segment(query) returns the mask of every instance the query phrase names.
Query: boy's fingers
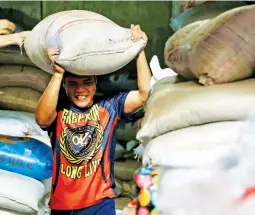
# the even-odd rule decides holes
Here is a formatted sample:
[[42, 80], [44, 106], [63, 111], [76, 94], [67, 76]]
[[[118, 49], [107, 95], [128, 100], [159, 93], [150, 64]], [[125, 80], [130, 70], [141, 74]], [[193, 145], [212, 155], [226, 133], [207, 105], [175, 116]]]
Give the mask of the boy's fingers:
[[140, 28], [141, 30], [140, 25], [135, 25], [134, 28], [134, 30], [140, 30]]

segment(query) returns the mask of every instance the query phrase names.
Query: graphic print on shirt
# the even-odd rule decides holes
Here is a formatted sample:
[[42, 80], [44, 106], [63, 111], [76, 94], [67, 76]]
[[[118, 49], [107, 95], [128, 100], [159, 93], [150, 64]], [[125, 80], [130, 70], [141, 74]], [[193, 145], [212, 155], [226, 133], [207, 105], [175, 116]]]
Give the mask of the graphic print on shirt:
[[[62, 118], [64, 124], [72, 124], [79, 123], [84, 119], [84, 125], [77, 127], [71, 128], [65, 127], [62, 131], [60, 138], [60, 147], [62, 152], [67, 160], [72, 164], [80, 164], [85, 161], [90, 162], [94, 156], [98, 153], [102, 144], [104, 130], [102, 126], [99, 122], [98, 105], [94, 105], [88, 114], [81, 114], [73, 112], [70, 110], [64, 110]], [[99, 164], [100, 161], [96, 161]]]

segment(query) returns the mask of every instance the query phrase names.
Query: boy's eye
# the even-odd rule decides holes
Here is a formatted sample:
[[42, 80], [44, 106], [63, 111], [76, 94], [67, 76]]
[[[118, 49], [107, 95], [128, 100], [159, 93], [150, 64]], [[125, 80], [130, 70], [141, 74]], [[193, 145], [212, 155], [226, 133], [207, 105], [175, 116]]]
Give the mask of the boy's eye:
[[76, 86], [76, 82], [68, 82], [68, 85], [71, 86]]
[[93, 80], [84, 80], [84, 84], [86, 85], [94, 83], [93, 82]]

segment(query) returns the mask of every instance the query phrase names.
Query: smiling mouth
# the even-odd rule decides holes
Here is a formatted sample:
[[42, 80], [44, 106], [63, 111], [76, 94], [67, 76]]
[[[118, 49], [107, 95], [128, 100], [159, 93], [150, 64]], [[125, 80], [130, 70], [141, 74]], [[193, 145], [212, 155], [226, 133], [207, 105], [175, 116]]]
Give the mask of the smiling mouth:
[[79, 100], [84, 100], [89, 96], [85, 95], [76, 95], [75, 98]]

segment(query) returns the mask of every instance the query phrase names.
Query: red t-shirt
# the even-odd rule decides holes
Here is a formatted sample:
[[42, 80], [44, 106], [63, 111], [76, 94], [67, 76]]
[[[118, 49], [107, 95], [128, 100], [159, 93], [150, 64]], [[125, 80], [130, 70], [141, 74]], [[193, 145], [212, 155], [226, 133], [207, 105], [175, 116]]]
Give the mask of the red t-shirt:
[[79, 209], [94, 205], [105, 198], [111, 198], [115, 197], [115, 188], [114, 175], [113, 171], [115, 146], [116, 142], [115, 134], [118, 120], [124, 118], [131, 120], [132, 116], [124, 113], [124, 105], [127, 93], [123, 93], [110, 99], [101, 101], [94, 104], [91, 108], [85, 109], [79, 109], [69, 104], [68, 107], [63, 107], [58, 113], [55, 121], [54, 126], [50, 126], [48, 130], [51, 137], [54, 153], [52, 180], [52, 187], [50, 203], [50, 208], [57, 210], [70, 210]]

